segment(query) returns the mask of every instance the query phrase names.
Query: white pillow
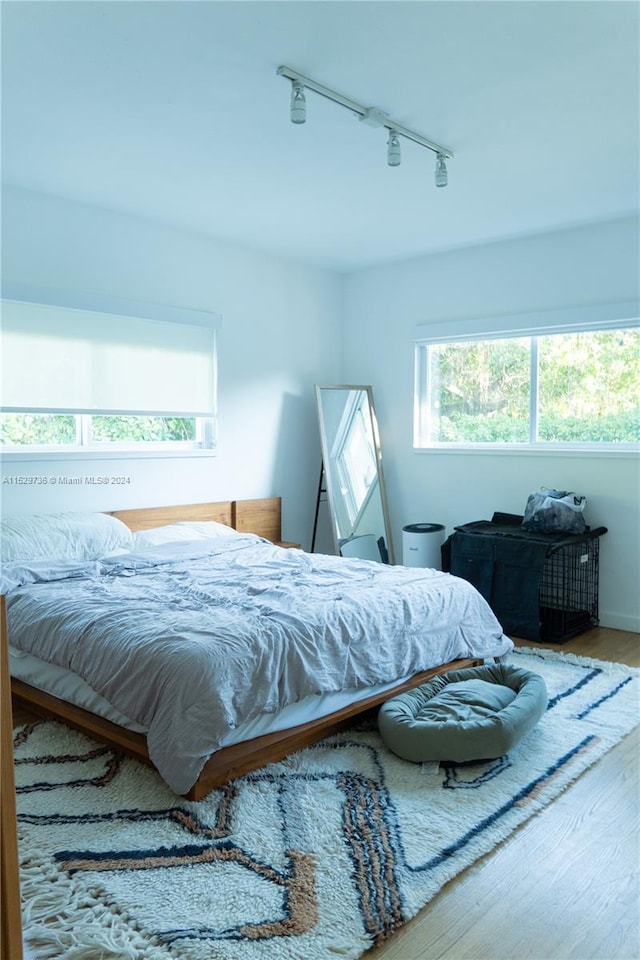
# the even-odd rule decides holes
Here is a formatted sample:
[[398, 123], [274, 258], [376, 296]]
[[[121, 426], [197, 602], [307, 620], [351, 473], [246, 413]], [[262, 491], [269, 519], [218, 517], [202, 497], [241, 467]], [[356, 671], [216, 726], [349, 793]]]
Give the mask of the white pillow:
[[133, 535], [127, 526], [115, 517], [101, 513], [68, 513], [6, 517], [0, 521], [0, 555], [3, 562], [42, 560], [94, 560], [120, 549], [132, 550]]
[[224, 524], [213, 521], [182, 521], [172, 524], [135, 532], [133, 536], [133, 551], [143, 551], [167, 543], [185, 541], [200, 541], [215, 538], [228, 538], [240, 536], [234, 529]]
[[224, 523], [213, 521], [177, 521], [174, 526], [186, 528], [199, 534], [208, 539], [211, 538], [225, 537], [230, 538], [242, 536], [238, 531]]

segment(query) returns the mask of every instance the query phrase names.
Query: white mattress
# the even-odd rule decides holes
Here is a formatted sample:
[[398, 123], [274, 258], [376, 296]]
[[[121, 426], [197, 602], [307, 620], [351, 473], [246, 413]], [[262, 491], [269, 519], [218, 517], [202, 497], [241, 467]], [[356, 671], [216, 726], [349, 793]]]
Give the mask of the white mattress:
[[[130, 719], [114, 707], [76, 674], [59, 666], [42, 661], [32, 655], [9, 646], [10, 674], [16, 678], [76, 706], [83, 708], [131, 731], [146, 734], [147, 728]], [[397, 686], [403, 680], [396, 680], [390, 683], [359, 690], [347, 690], [334, 693], [309, 696], [298, 702], [290, 704], [276, 714], [264, 714], [233, 729], [222, 739], [221, 746], [227, 746], [270, 733], [284, 730], [327, 715], [353, 703]]]

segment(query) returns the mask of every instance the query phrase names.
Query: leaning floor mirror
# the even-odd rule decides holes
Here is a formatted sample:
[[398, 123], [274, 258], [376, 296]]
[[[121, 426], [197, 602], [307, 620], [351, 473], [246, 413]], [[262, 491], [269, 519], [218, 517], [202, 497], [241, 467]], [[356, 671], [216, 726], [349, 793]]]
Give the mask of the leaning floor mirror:
[[379, 437], [371, 387], [351, 385], [316, 385], [316, 392], [322, 449], [324, 474], [336, 554], [394, 564], [394, 558], [384, 483]]

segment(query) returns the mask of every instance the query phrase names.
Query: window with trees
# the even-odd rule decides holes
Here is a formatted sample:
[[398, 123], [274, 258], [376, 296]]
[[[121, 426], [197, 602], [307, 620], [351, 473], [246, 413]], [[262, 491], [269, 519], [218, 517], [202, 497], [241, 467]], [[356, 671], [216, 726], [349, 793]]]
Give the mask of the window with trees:
[[101, 298], [98, 303], [74, 300], [58, 293], [45, 303], [30, 299], [5, 299], [2, 304], [2, 383], [0, 397], [0, 448], [4, 454], [34, 454], [112, 451], [135, 452], [210, 450], [215, 448], [216, 368], [216, 315]]
[[568, 332], [484, 339], [467, 337], [416, 344], [416, 405], [414, 446], [419, 449], [439, 446], [493, 444], [575, 447], [594, 444], [602, 447], [630, 448], [640, 440], [640, 330], [631, 326], [612, 326], [602, 329], [573, 330]]
[[0, 445], [6, 453], [15, 450], [45, 451], [50, 448], [57, 450], [92, 450], [121, 448], [122, 450], [157, 449], [211, 448], [213, 444], [213, 424], [206, 418], [125, 415], [124, 416], [65, 414], [4, 413], [0, 415]]

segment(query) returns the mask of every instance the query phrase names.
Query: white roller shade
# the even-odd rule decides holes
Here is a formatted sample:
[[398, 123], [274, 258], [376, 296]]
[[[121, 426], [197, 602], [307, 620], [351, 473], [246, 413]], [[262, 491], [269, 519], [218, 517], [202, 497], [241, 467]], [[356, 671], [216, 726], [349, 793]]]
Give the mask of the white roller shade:
[[209, 417], [213, 415], [215, 407], [215, 325], [179, 323], [22, 301], [4, 300], [2, 305], [0, 405], [4, 411], [142, 414]]

